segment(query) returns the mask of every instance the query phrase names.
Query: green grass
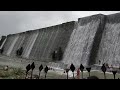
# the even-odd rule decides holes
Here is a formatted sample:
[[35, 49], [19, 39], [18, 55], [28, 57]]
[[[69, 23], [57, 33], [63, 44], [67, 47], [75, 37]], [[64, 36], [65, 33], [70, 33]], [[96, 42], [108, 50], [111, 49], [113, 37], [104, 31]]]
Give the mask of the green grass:
[[[17, 68], [9, 67], [8, 71], [6, 71], [3, 69], [4, 68], [0, 66], [0, 79], [25, 79], [25, 71], [20, 68]], [[67, 76], [64, 74], [65, 75], [60, 75], [54, 72], [50, 72], [48, 71], [46, 78], [47, 79], [66, 79]], [[91, 75], [90, 73], [91, 76], [96, 76], [100, 79], [104, 79], [104, 74], [102, 72], [98, 71], [91, 71]], [[106, 79], [114, 79], [113, 74], [110, 74], [106, 73]], [[89, 76], [88, 72], [84, 72], [83, 74], [83, 78], [87, 78]], [[41, 76], [40, 79], [45, 79], [45, 75], [44, 72], [41, 72]], [[116, 79], [120, 78], [120, 74], [116, 74]], [[31, 73], [30, 71], [28, 74], [29, 78], [31, 74]], [[38, 75], [33, 75], [33, 77], [38, 77]], [[69, 79], [72, 79], [72, 77], [69, 77]], [[80, 79], [81, 77], [81, 72], [80, 74]], [[75, 78], [77, 79], [76, 75]]]
[[9, 69], [8, 70], [4, 70], [2, 67], [0, 70], [0, 79], [22, 79], [24, 77], [25, 73], [25, 71], [24, 71], [20, 68], [15, 68], [9, 67]]
[[[90, 74], [90, 76], [96, 76], [100, 79], [104, 79], [104, 74], [102, 72], [98, 71], [92, 71]], [[110, 74], [106, 73], [106, 79], [114, 79], [114, 78], [113, 74]], [[83, 78], [87, 78], [89, 76], [88, 72], [84, 72], [83, 74]], [[120, 74], [117, 73], [115, 78], [117, 79], [120, 78]]]

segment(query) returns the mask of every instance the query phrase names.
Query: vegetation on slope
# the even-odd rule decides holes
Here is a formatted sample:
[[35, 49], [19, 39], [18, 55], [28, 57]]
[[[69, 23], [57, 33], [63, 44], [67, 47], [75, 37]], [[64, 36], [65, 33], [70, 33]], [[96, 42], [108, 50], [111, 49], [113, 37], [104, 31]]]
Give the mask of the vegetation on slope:
[[[25, 79], [25, 71], [20, 68], [15, 68], [11, 67], [10, 66], [8, 70], [4, 70], [3, 66], [0, 66], [0, 79]], [[46, 76], [46, 79], [67, 79], [67, 78], [67, 74], [63, 72], [65, 74], [57, 74], [57, 72], [52, 71], [54, 72], [49, 72], [49, 70]], [[104, 79], [104, 75], [103, 72], [99, 71], [91, 71], [90, 75], [92, 76], [96, 76], [100, 79]], [[110, 74], [111, 73], [106, 73], [106, 79], [114, 79], [114, 77], [112, 73]], [[89, 73], [85, 71], [84, 70], [83, 74], [83, 78], [87, 78], [89, 75]], [[41, 76], [40, 79], [45, 79], [45, 75], [44, 72], [41, 72]], [[117, 73], [116, 75], [116, 79], [120, 78], [120, 74]], [[37, 79], [38, 77], [38, 75], [33, 75], [33, 79]], [[28, 74], [29, 78], [31, 74], [31, 73], [30, 71]], [[80, 79], [82, 76], [81, 77], [82, 74], [80, 73]], [[75, 74], [75, 79], [77, 79], [77, 77]], [[69, 77], [68, 79], [72, 79], [72, 77]]]

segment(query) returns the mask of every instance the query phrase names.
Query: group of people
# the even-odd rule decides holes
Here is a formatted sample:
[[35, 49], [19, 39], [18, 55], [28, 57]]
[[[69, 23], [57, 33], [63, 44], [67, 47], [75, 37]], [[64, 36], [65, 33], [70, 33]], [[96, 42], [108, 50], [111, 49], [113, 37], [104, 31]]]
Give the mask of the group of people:
[[114, 65], [110, 65], [107, 63], [102, 64], [105, 65], [106, 68], [111, 71], [115, 69], [119, 69], [120, 71], [120, 65], [119, 68], [116, 68], [112, 66]]
[[[111, 65], [107, 63], [103, 63], [104, 66], [110, 71], [114, 70], [115, 69], [119, 69], [120, 71], [120, 64], [118, 68], [115, 68], [111, 63]], [[100, 66], [101, 62], [99, 59], [99, 64]]]
[[[68, 68], [64, 70], [64, 74], [65, 72], [68, 73], [70, 69], [73, 73], [75, 69], [75, 67], [72, 63], [69, 70], [69, 68]], [[78, 68], [77, 71], [77, 79], [80, 79], [80, 68]]]

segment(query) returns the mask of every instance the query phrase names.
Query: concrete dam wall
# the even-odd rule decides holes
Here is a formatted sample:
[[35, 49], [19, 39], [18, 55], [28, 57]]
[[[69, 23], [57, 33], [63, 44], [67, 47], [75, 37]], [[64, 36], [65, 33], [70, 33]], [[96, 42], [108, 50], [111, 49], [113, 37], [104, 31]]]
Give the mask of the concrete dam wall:
[[52, 54], [53, 52], [58, 50], [59, 47], [61, 47], [63, 53], [65, 51], [67, 44], [69, 41], [70, 36], [73, 31], [74, 27], [74, 25], [75, 21], [71, 21], [73, 22], [69, 22], [54, 26], [49, 27], [36, 30], [27, 31], [25, 32], [14, 34], [12, 34], [8, 35], [6, 40], [2, 48], [4, 48], [4, 50], [2, 54], [7, 56], [14, 57], [12, 58], [17, 57], [19, 56], [16, 55], [16, 51], [22, 47], [23, 49], [22, 55], [20, 56], [18, 57], [22, 58], [27, 59], [32, 59], [33, 61], [36, 60], [43, 62], [50, 62], [54, 61], [52, 59]]
[[6, 37], [7, 36], [2, 36], [0, 40], [0, 50], [2, 48], [4, 43], [5, 43]]
[[[119, 65], [120, 61], [120, 34], [120, 15], [118, 12], [117, 14], [107, 15], [99, 14], [81, 18], [78, 19], [78, 21], [73, 21], [54, 26], [43, 28], [36, 30], [32, 30], [20, 33], [7, 35], [6, 39], [2, 40], [1, 43], [1, 49], [3, 49], [3, 53], [1, 54], [12, 57], [18, 57], [16, 53], [22, 46], [22, 53], [19, 57], [22, 58], [35, 61], [46, 62], [54, 62], [58, 64], [57, 67], [61, 67], [58, 65], [61, 63], [66, 65], [70, 65], [72, 63], [76, 66], [80, 66], [78, 65], [82, 64], [86, 66], [89, 65], [98, 64], [100, 59], [102, 65], [102, 63], [106, 63], [114, 65]], [[61, 60], [53, 60], [53, 53], [56, 55], [55, 53], [59, 51], [59, 48], [61, 48], [63, 54]], [[56, 64], [50, 64], [54, 66]]]

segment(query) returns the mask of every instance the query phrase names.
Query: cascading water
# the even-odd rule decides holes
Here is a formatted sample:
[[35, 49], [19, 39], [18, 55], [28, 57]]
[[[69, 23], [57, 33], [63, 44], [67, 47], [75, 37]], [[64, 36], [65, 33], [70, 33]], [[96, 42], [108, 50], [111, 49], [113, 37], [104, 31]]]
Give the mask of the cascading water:
[[16, 43], [18, 39], [17, 35], [15, 35], [13, 39], [14, 39], [7, 53], [8, 57], [9, 56], [13, 49], [15, 44]]
[[38, 35], [38, 32], [34, 32], [36, 33], [33, 33], [31, 40], [29, 44], [30, 44], [27, 50], [26, 50], [24, 55], [22, 56], [25, 58], [29, 58], [29, 55], [31, 51], [35, 41]]
[[107, 18], [105, 26], [102, 37], [99, 49], [96, 60], [96, 63], [99, 63], [99, 59], [101, 62], [101, 64], [106, 63], [110, 66], [112, 65], [113, 66], [119, 66], [120, 64], [120, 13], [118, 13], [116, 14], [108, 15]]
[[16, 51], [20, 48], [21, 48], [22, 45], [25, 37], [25, 34], [24, 33], [15, 34], [18, 35], [14, 38], [17, 38], [16, 43], [15, 43], [10, 55], [10, 56], [15, 57], [16, 57]]
[[100, 46], [99, 52], [98, 55], [97, 61], [100, 60], [101, 60], [101, 64], [104, 63], [108, 63], [110, 65], [114, 65], [119, 66], [120, 62], [120, 24], [118, 23], [119, 24], [115, 23], [117, 24], [111, 24], [107, 23], [105, 27], [105, 28], [102, 39]]
[[91, 52], [90, 53], [93, 43], [94, 37], [98, 28], [100, 23], [100, 19], [99, 18], [95, 20], [94, 19], [87, 23], [83, 25], [82, 26], [81, 20], [79, 21], [78, 26], [76, 29], [74, 29], [72, 34], [71, 35], [70, 40], [66, 49], [65, 54], [64, 52], [64, 57], [63, 61], [65, 64], [69, 64], [70, 65], [72, 63], [77, 66], [78, 66], [82, 63], [83, 65], [87, 65], [88, 64], [89, 56]]
[[0, 49], [2, 49], [7, 39], [8, 38], [5, 38], [0, 47]]

